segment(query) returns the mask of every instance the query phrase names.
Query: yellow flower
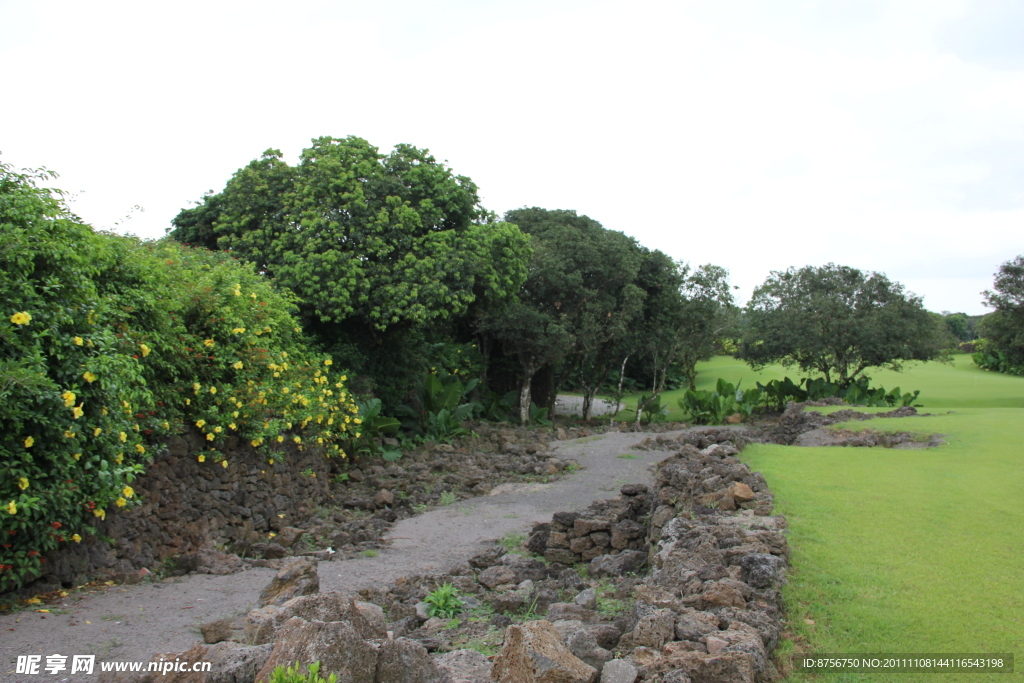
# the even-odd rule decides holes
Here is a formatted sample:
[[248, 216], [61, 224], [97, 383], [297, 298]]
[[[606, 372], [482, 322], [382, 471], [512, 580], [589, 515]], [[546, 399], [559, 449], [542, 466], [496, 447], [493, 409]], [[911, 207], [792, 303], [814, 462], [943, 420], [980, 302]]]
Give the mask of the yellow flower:
[[284, 441], [284, 437], [283, 435], [279, 435], [278, 437], [277, 435], [277, 441], [280, 443]]
[[80, 336], [77, 336], [73, 337], [73, 343], [78, 346], [82, 346], [83, 344], [83, 340]]
[[106, 407], [102, 407], [101, 410], [101, 414], [105, 416], [108, 414], [108, 410]]
[[239, 411], [234, 411], [233, 410], [232, 415], [234, 418], [238, 418], [240, 413]]
[[212, 339], [206, 339], [202, 342], [207, 347], [212, 347], [215, 345], [215, 341], [211, 338]]
[[237, 426], [236, 423], [230, 423], [228, 427], [232, 430], [237, 430]]
[[137, 444], [136, 443], [135, 448], [138, 453], [143, 454], [145, 453], [145, 447], [141, 444]]
[[129, 486], [125, 486], [122, 490], [122, 493], [125, 498], [131, 498], [134, 496], [134, 492], [133, 488]]
[[199, 461], [198, 462], [202, 463], [205, 462], [206, 458], [205, 455], [199, 455], [197, 459]]
[[227, 468], [228, 466], [228, 462], [227, 460], [223, 460], [221, 463], [221, 464], [223, 468]]
[[191, 401], [189, 398], [186, 398], [185, 400], [185, 404], [188, 405], [190, 405]]
[[80, 543], [82, 539], [80, 535], [76, 533], [71, 536], [71, 540], [75, 542], [76, 543]]
[[217, 393], [217, 389], [215, 386], [211, 386], [209, 391], [210, 391], [211, 394], [215, 394]]
[[10, 321], [14, 324], [19, 325], [23, 325], [28, 324], [31, 320], [31, 315], [26, 312], [17, 312], [10, 317]]
[[143, 343], [141, 344], [140, 345], [140, 349], [143, 357], [145, 357], [149, 355], [151, 351], [150, 347], [144, 343]]
[[233, 333], [237, 334], [241, 334], [245, 332], [246, 328], [242, 327], [238, 327], [233, 329]]
[[257, 296], [255, 292], [251, 292], [250, 294], [250, 298], [254, 300], [258, 297]]
[[18, 481], [18, 485], [21, 490], [26, 490], [30, 485], [29, 481], [26, 477], [21, 477]]
[[233, 289], [233, 294], [236, 296], [241, 296], [240, 285], [236, 284]]
[[127, 438], [127, 434], [125, 432], [121, 431], [120, 433], [119, 431], [119, 438], [122, 443], [126, 442]]
[[161, 423], [161, 427], [165, 429], [169, 429], [170, 427], [170, 425], [168, 421], [165, 421]]
[[66, 438], [70, 439], [75, 437], [77, 433], [67, 430], [64, 433], [65, 438]]
[[201, 384], [197, 382], [193, 384], [193, 389], [195, 393], [199, 392], [201, 388]]
[[81, 459], [82, 453], [75, 453], [71, 456], [77, 461]]
[[272, 465], [275, 463], [275, 459], [273, 458], [269, 458], [268, 461], [268, 463]]
[[195, 425], [199, 428], [205, 427], [206, 421], [202, 419], [195, 421]]
[[269, 532], [268, 535], [269, 538], [273, 538], [276, 537], [276, 533], [272, 532]]
[[93, 433], [94, 437], [98, 437], [102, 432], [102, 429], [97, 427], [93, 431]]
[[126, 499], [122, 497], [118, 497], [115, 501], [115, 504], [119, 507], [124, 507], [128, 504]]
[[297, 436], [295, 436], [294, 438], [293, 436], [293, 440], [296, 444], [300, 444], [302, 442], [301, 437]]
[[7, 506], [7, 510], [8, 514], [13, 515], [17, 514], [17, 505], [15, 501], [11, 500]]
[[206, 440], [211, 441], [212, 441], [215, 439], [215, 435], [212, 433], [208, 433], [206, 436]]
[[324, 361], [324, 365], [326, 366], [330, 366], [333, 364], [333, 360], [331, 359], [327, 359]]
[[72, 407], [76, 401], [77, 397], [75, 393], [69, 390], [65, 390], [61, 395], [62, 399], [63, 397], [65, 407]]
[[362, 420], [358, 417], [353, 419], [353, 423], [359, 425], [357, 424], [361, 424]]
[[255, 448], [262, 444], [262, 439], [255, 439], [251, 441], [251, 445]]
[[[282, 358], [287, 358], [288, 354], [286, 351], [282, 351], [281, 354]], [[269, 333], [270, 329], [269, 327], [268, 327], [266, 328], [265, 328]]]
[[221, 433], [222, 431], [222, 427], [219, 426], [215, 426], [213, 431], [216, 433]]
[[87, 382], [91, 383], [98, 379], [96, 375], [88, 371], [83, 373], [83, 377]]
[[85, 414], [81, 406], [85, 404], [81, 404], [72, 408], [73, 419], [77, 419], [83, 416]]
[[242, 361], [237, 361], [231, 366], [235, 369], [238, 370], [242, 369], [244, 365]]
[[29, 436], [25, 438], [24, 443], [25, 448], [29, 448], [33, 446], [34, 444], [34, 438], [35, 437]]
[[93, 514], [98, 518], [104, 521], [106, 515], [105, 510], [101, 508], [93, 509]]
[[119, 465], [123, 463], [124, 457], [123, 453], [118, 453], [114, 458], [115, 463]]
[[131, 407], [128, 401], [122, 400], [122, 407], [126, 409], [126, 410], [130, 410]]
[[294, 330], [294, 332], [299, 333], [301, 333], [301, 327], [295, 327]]

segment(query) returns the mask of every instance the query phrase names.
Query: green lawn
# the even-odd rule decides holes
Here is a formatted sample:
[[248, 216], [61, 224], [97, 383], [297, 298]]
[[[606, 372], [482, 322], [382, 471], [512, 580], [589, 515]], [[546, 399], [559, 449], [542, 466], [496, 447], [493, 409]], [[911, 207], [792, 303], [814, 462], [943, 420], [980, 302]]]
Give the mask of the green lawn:
[[[743, 459], [765, 475], [777, 498], [777, 510], [789, 520], [792, 567], [786, 594], [789, 622], [801, 649], [825, 653], [935, 653], [1008, 652], [1024, 656], [1024, 379], [979, 371], [966, 356], [957, 356], [954, 365], [919, 364], [902, 373], [875, 372], [874, 381], [889, 388], [922, 389], [920, 410], [937, 413], [934, 417], [875, 420], [857, 427], [948, 434], [948, 442], [939, 448], [913, 451], [883, 449], [811, 448], [753, 445], [744, 450]], [[831, 674], [820, 678], [831, 681], [1024, 680], [1024, 673], [1009, 674]], [[709, 388], [719, 376], [751, 386], [754, 380], [784, 376], [780, 367], [755, 375], [747, 366], [730, 358], [718, 358], [700, 367], [700, 386]], [[789, 680], [817, 680], [796, 673]], [[1024, 658], [1016, 669], [1024, 672]]]

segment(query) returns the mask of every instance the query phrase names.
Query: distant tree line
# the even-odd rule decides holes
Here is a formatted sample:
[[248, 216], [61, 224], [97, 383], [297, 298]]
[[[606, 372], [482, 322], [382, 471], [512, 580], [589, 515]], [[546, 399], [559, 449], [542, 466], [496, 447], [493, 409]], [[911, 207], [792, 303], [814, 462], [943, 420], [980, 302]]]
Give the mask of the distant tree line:
[[871, 367], [900, 368], [905, 361], [940, 359], [957, 344], [987, 335], [992, 349], [1010, 339], [1015, 319], [1006, 293], [998, 289], [989, 298], [1004, 309], [989, 323], [962, 313], [929, 314], [917, 298], [881, 274], [831, 264], [772, 273], [742, 312], [735, 306], [725, 269], [711, 265], [692, 267], [574, 211], [522, 207], [499, 217], [482, 207], [476, 185], [421, 149], [402, 144], [386, 155], [361, 137], [315, 139], [292, 166], [274, 149], [235, 173], [221, 192], [210, 193], [172, 220], [171, 239], [228, 253], [248, 262], [296, 295], [303, 326], [339, 364], [352, 370], [354, 389], [378, 397], [389, 414], [413, 398], [428, 373], [478, 379], [473, 392], [484, 402], [510, 395], [519, 421], [528, 422], [532, 405], [551, 409], [559, 391], [571, 388], [583, 395], [583, 417], [588, 417], [597, 392], [643, 391], [643, 401], [654, 401], [665, 388], [695, 387], [697, 363], [726, 349], [757, 367], [780, 361], [847, 387]]
[[317, 138], [293, 167], [274, 149], [235, 173], [220, 193], [210, 193], [172, 220], [171, 239], [226, 252], [249, 262], [297, 295], [304, 326], [339, 363], [354, 370], [357, 388], [380, 397], [389, 411], [408, 400], [427, 371], [481, 377], [478, 391], [500, 394], [515, 390], [519, 421], [527, 422], [531, 403], [551, 408], [559, 390], [570, 385], [583, 392], [585, 417], [598, 390], [632, 363], [645, 377], [653, 396], [665, 388], [671, 368], [693, 384], [696, 363], [713, 355], [716, 341], [726, 335], [736, 315], [725, 269], [710, 265], [692, 268], [574, 211], [527, 208], [510, 211], [501, 219], [481, 207], [476, 186], [421, 149], [402, 144], [386, 156], [362, 138]]

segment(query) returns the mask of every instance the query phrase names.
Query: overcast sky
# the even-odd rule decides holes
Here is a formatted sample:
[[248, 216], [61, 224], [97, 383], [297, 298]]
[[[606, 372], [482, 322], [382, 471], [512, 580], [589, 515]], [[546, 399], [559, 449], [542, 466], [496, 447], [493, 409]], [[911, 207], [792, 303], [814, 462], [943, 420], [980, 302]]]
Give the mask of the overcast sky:
[[832, 262], [885, 273], [919, 295], [929, 309], [984, 313], [980, 295], [1001, 263], [1024, 252], [1024, 1], [1015, 0], [702, 0], [698, 2], [554, 0], [217, 1], [0, 0], [0, 57], [5, 65], [0, 97], [0, 161], [19, 167], [45, 166], [62, 174], [55, 186], [77, 193], [72, 209], [94, 226], [159, 238], [178, 211], [210, 189], [221, 191], [230, 175], [269, 148], [280, 148], [292, 162], [313, 137], [357, 135], [386, 151], [402, 142], [425, 148], [479, 185], [486, 207], [499, 213], [524, 206], [575, 210], [692, 264], [714, 263], [728, 268], [742, 302], [771, 270]]

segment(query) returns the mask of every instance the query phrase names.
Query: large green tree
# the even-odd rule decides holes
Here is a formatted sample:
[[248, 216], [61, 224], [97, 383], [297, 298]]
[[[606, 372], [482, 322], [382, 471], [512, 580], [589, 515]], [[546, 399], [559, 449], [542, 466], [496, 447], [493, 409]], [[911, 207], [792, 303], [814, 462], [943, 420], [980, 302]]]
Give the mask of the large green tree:
[[980, 332], [986, 341], [983, 349], [975, 358], [983, 367], [1013, 374], [1024, 374], [1024, 254], [1002, 264], [994, 279], [993, 289], [983, 293], [986, 305], [997, 309], [982, 320]]
[[649, 396], [637, 409], [638, 423], [646, 404], [654, 401], [665, 388], [668, 370], [673, 366], [681, 369], [690, 387], [695, 388], [697, 362], [711, 358], [716, 344], [735, 324], [735, 309], [726, 269], [709, 264], [691, 270], [686, 264], [675, 261], [662, 252], [654, 250], [646, 254], [639, 282], [647, 294], [642, 316], [635, 327], [630, 352], [639, 356], [650, 369], [651, 383]]
[[611, 367], [612, 357], [607, 351], [629, 331], [630, 324], [640, 312], [644, 293], [635, 283], [642, 257], [641, 250], [634, 240], [622, 233], [606, 229], [597, 221], [568, 210], [548, 210], [534, 207], [509, 211], [504, 218], [530, 236], [534, 252], [527, 278], [514, 305], [486, 318], [481, 325], [481, 331], [494, 336], [501, 344], [506, 355], [515, 358], [519, 367], [518, 387], [521, 421], [528, 420], [532, 380], [546, 366], [554, 380], [553, 393], [572, 374], [584, 390], [586, 413], [595, 393]]
[[820, 267], [791, 268], [785, 272], [774, 271], [755, 292], [746, 309], [746, 327], [739, 354], [755, 369], [773, 363], [799, 367], [802, 371], [817, 373], [846, 387], [865, 370], [872, 367], [900, 370], [904, 362], [933, 360], [944, 356], [949, 340], [941, 319], [925, 310], [919, 297], [907, 292], [901, 284], [889, 280], [885, 275], [831, 264]]
[[[430, 326], [462, 316], [479, 314], [493, 303], [513, 297], [524, 280], [530, 252], [527, 238], [513, 225], [498, 222], [480, 206], [477, 189], [470, 179], [457, 175], [424, 150], [400, 144], [387, 156], [361, 138], [316, 138], [294, 167], [284, 161], [280, 152], [272, 149], [234, 174], [221, 193], [206, 195], [197, 206], [182, 211], [173, 221], [172, 238], [230, 252], [252, 263], [298, 295], [303, 319], [330, 349], [354, 348], [380, 381], [402, 384], [420, 371], [408, 358], [418, 355], [410, 346], [420, 342]], [[398, 367], [405, 377], [379, 377]], [[392, 399], [401, 395], [403, 387], [393, 387]]]

